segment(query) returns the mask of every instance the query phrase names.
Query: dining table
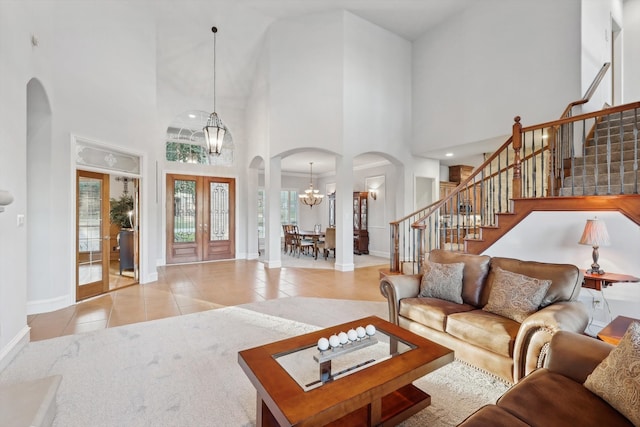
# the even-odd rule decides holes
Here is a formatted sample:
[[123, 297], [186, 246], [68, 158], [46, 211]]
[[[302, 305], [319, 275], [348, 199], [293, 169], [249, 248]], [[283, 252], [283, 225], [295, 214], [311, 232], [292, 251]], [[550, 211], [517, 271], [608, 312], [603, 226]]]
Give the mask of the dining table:
[[317, 259], [318, 253], [318, 249], [317, 244], [321, 239], [325, 237], [325, 231], [303, 230], [299, 230], [298, 233], [303, 239], [310, 239], [313, 241], [313, 245], [314, 259]]

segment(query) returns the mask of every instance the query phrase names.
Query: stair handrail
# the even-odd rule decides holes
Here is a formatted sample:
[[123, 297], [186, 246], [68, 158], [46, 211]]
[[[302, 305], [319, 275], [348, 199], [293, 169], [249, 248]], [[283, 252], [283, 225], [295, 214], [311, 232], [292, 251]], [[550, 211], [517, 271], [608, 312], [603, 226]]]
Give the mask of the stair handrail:
[[570, 116], [572, 111], [573, 107], [587, 103], [588, 103], [600, 84], [611, 65], [611, 62], [605, 62], [597, 74], [582, 98], [573, 102], [569, 103], [560, 117], [563, 118]]

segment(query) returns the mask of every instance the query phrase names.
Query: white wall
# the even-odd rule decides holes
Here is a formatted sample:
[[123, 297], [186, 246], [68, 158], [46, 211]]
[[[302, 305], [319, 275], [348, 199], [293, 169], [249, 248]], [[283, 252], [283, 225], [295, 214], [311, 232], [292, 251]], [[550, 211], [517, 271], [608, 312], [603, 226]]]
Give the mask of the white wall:
[[623, 102], [628, 103], [640, 100], [640, 80], [636, 77], [640, 75], [640, 55], [637, 54], [640, 52], [640, 0], [626, 0], [623, 4], [623, 10], [624, 14], [623, 23], [623, 78], [624, 82], [623, 97]]
[[[613, 14], [620, 0], [582, 0], [582, 41], [581, 96], [584, 95], [604, 63], [612, 61], [611, 48], [611, 18], [619, 18]], [[599, 110], [606, 103], [613, 106], [612, 95], [612, 66], [588, 104], [582, 107], [583, 112]]]
[[270, 28], [269, 45], [269, 78], [269, 142], [272, 155], [296, 148], [321, 147], [334, 152], [341, 152], [342, 146], [343, 108], [342, 104], [343, 90], [342, 86], [343, 70], [342, 47], [343, 33], [341, 12], [336, 11], [283, 20]]
[[3, 96], [0, 100], [0, 177], [0, 189], [10, 191], [15, 199], [0, 215], [0, 370], [4, 367], [15, 350], [19, 348], [20, 342], [28, 339], [28, 330], [26, 320], [26, 296], [27, 270], [26, 227], [16, 227], [17, 214], [26, 214], [27, 205], [26, 186], [26, 114], [27, 84], [31, 76], [30, 70], [34, 62], [29, 44], [31, 27], [28, 18], [28, 11], [23, 4], [16, 2], [0, 2], [0, 92]]
[[[606, 224], [611, 240], [611, 246], [599, 248], [599, 264], [605, 272], [624, 274], [640, 277], [640, 265], [637, 260], [640, 249], [640, 227], [618, 212], [533, 212], [503, 238], [487, 249], [484, 253], [493, 256], [498, 256], [545, 262], [573, 264], [583, 269], [589, 269], [592, 262], [592, 247], [578, 244], [587, 219], [592, 219], [596, 216]], [[601, 293], [587, 289], [582, 289], [580, 298], [590, 310], [594, 321], [594, 327], [602, 327], [618, 315], [640, 318], [640, 283], [618, 283], [606, 289]], [[611, 311], [593, 311], [592, 306], [592, 299], [604, 296]]]
[[402, 38], [349, 13], [344, 12], [344, 67], [342, 84], [344, 93], [343, 104], [344, 114], [343, 118], [344, 136], [343, 151], [354, 157], [361, 153], [372, 152], [385, 153], [404, 162], [408, 161], [409, 157], [406, 148], [410, 140], [411, 112], [411, 44]]
[[520, 1], [489, 0], [479, 2], [426, 33], [414, 42], [413, 59], [413, 133], [412, 152], [419, 153], [429, 149], [442, 148], [491, 138], [509, 133], [515, 116], [520, 115], [524, 126], [558, 118], [568, 103], [580, 98], [580, 82], [576, 77], [580, 72], [580, 0], [559, 1], [554, 0]]

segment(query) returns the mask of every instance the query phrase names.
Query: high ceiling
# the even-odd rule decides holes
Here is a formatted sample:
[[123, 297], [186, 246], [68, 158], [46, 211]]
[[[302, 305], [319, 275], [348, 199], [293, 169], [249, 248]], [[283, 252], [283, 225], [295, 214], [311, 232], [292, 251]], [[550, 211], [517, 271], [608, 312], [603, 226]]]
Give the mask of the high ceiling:
[[[213, 96], [213, 41], [212, 26], [218, 27], [216, 51], [216, 99], [217, 107], [224, 105], [225, 109], [243, 109], [249, 94], [263, 40], [269, 26], [278, 20], [308, 14], [339, 9], [347, 10], [408, 40], [413, 41], [431, 27], [440, 23], [469, 5], [474, 0], [211, 0], [162, 0], [151, 3], [156, 7], [157, 37], [158, 82], [171, 92], [178, 93], [187, 98]], [[308, 170], [308, 162], [304, 162], [304, 157], [301, 153], [296, 158], [283, 161], [283, 170]], [[323, 172], [325, 162], [318, 162], [318, 174]], [[331, 166], [329, 170], [333, 170], [333, 160]]]

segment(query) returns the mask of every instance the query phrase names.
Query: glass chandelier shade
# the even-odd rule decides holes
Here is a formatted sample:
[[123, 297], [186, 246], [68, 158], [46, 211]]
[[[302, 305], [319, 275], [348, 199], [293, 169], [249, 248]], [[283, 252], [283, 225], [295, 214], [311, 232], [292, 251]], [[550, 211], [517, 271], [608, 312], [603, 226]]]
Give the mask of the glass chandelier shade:
[[205, 144], [204, 147], [207, 153], [214, 155], [221, 155], [223, 142], [227, 129], [215, 111], [216, 103], [216, 41], [217, 27], [213, 26], [212, 29], [214, 36], [214, 56], [213, 79], [213, 90], [214, 94], [213, 99], [213, 111], [208, 118], [206, 126], [203, 128]]
[[310, 162], [310, 184], [308, 189], [306, 189], [304, 194], [300, 194], [299, 197], [300, 202], [305, 205], [310, 206], [310, 208], [321, 203], [323, 199], [324, 195], [320, 194], [318, 189], [314, 189], [312, 179], [313, 181], [312, 174], [312, 166], [313, 162]]
[[206, 126], [203, 128], [205, 139], [205, 148], [209, 154], [219, 155], [221, 154], [223, 141], [226, 133], [226, 128], [215, 111], [209, 115]]

